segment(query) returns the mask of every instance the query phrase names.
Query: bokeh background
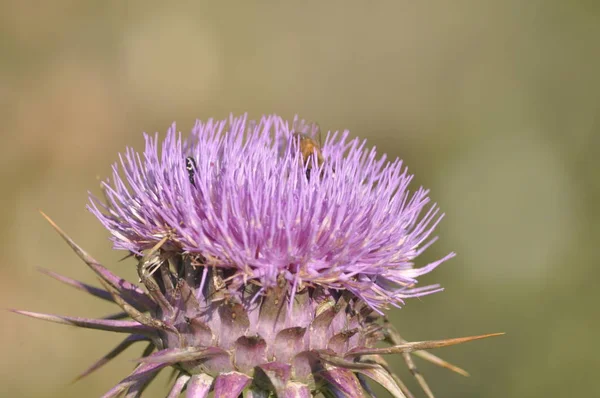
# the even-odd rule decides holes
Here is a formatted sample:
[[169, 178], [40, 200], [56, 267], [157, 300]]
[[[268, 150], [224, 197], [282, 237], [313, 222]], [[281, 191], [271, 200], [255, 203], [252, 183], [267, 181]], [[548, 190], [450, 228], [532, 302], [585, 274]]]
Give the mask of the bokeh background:
[[[445, 292], [413, 301], [393, 314], [395, 323], [408, 340], [422, 340], [504, 331], [504, 337], [438, 350], [437, 354], [468, 369], [473, 376], [465, 378], [419, 361], [418, 365], [439, 397], [541, 397], [600, 396], [599, 313], [600, 296], [598, 263], [600, 106], [600, 2], [580, 0], [435, 1], [191, 2], [175, 5], [144, 1], [56, 1], [1, 1], [0, 5], [0, 112], [2, 119], [0, 154], [1, 197], [0, 306], [71, 315], [100, 316], [115, 310], [38, 273], [36, 267], [46, 267], [93, 284], [94, 277], [37, 212], [42, 209], [97, 258], [121, 274], [133, 276], [133, 263], [116, 263], [123, 253], [111, 252], [107, 234], [85, 207], [88, 189], [98, 193], [99, 179], [110, 175], [110, 165], [127, 145], [142, 149], [141, 132], [164, 132], [174, 120], [185, 133], [197, 118], [226, 117], [230, 113], [277, 113], [290, 118], [295, 114], [319, 122], [324, 130], [347, 129], [393, 157], [402, 157], [416, 177], [415, 185], [426, 185], [447, 215], [439, 229], [440, 241], [422, 257], [421, 264], [453, 250], [459, 254], [424, 280], [445, 285]], [[37, 321], [6, 312], [0, 325], [0, 397], [98, 397], [129, 371], [141, 347], [136, 347], [85, 380], [71, 385], [73, 377], [117, 343], [121, 337]], [[165, 377], [152, 387], [150, 396], [165, 396]], [[400, 359], [393, 364], [406, 376]]]

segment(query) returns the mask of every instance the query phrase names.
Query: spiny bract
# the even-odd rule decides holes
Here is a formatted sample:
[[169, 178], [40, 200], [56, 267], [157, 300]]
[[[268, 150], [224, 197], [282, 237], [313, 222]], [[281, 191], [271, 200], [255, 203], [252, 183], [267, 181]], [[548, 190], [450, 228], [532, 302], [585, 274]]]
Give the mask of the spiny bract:
[[[145, 291], [113, 274], [80, 248], [61, 229], [53, 225], [90, 268], [100, 276], [104, 289], [99, 289], [49, 271], [43, 272], [72, 286], [118, 305], [124, 312], [98, 320], [17, 311], [25, 315], [78, 326], [124, 333], [128, 335], [116, 348], [82, 374], [89, 374], [136, 342], [144, 341], [148, 344], [135, 370], [107, 393], [105, 398], [125, 393], [127, 397], [138, 397], [162, 368], [172, 367], [177, 375], [169, 396], [206, 397], [212, 391], [217, 398], [253, 397], [372, 396], [367, 378], [381, 384], [396, 397], [411, 396], [402, 381], [391, 372], [381, 355], [400, 352], [428, 395], [432, 394], [412, 363], [410, 352], [460, 373], [465, 371], [421, 350], [464, 342], [490, 335], [438, 341], [407, 343], [387, 321], [383, 311], [390, 306], [401, 306], [406, 298], [421, 296], [442, 290], [437, 286], [416, 287], [417, 277], [428, 272], [454, 254], [417, 269], [412, 261], [435, 240], [428, 237], [441, 218], [435, 205], [428, 206], [428, 191], [421, 188], [411, 195], [406, 188], [412, 178], [399, 160], [390, 162], [365, 147], [365, 141], [348, 140], [349, 132], [329, 134], [311, 157], [300, 144], [309, 129], [311, 142], [316, 144], [315, 130], [296, 118], [291, 125], [275, 115], [253, 122], [244, 117], [197, 123], [185, 141], [172, 125], [159, 151], [159, 138], [147, 136], [143, 157], [130, 148], [114, 167], [113, 180], [103, 183], [104, 201], [91, 196], [90, 210], [111, 233], [115, 248], [127, 250], [136, 260], [138, 274]], [[374, 348], [378, 341], [387, 341], [391, 347]]]

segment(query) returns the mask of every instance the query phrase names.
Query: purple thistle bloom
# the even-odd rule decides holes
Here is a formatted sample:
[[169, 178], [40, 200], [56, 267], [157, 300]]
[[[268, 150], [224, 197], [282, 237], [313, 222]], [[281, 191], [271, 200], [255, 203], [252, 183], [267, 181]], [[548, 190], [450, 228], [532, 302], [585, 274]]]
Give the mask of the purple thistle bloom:
[[[93, 197], [90, 209], [113, 235], [114, 248], [140, 254], [167, 236], [170, 250], [204, 256], [212, 266], [234, 270], [232, 286], [236, 288], [250, 280], [256, 281], [264, 288], [274, 287], [281, 275], [291, 285], [316, 284], [330, 289], [348, 290], [379, 311], [388, 304], [400, 306], [405, 298], [421, 296], [442, 290], [438, 285], [416, 288], [417, 278], [451, 257], [454, 253], [421, 268], [414, 268], [413, 260], [436, 239], [428, 238], [442, 217], [436, 205], [429, 206], [428, 191], [420, 187], [413, 195], [407, 190], [412, 177], [399, 159], [389, 163], [385, 155], [378, 160], [375, 149], [366, 150], [366, 141], [348, 140], [349, 132], [329, 134], [322, 147], [323, 165], [313, 165], [322, 178], [306, 178], [306, 167], [293, 126], [276, 116], [268, 116], [255, 123], [243, 117], [217, 122], [197, 123], [186, 141], [171, 127], [159, 153], [159, 138], [146, 135], [146, 148], [142, 157], [132, 149], [128, 149], [119, 166], [114, 164], [112, 182], [103, 183], [107, 204]], [[185, 159], [194, 159], [193, 172]]]
[[[295, 119], [291, 125], [276, 116], [263, 117], [259, 122], [247, 121], [245, 116], [218, 122], [197, 123], [185, 141], [172, 125], [159, 151], [159, 138], [147, 136], [143, 157], [130, 148], [113, 168], [113, 180], [103, 183], [104, 201], [91, 196], [90, 210], [111, 233], [115, 248], [130, 251], [136, 258], [138, 275], [145, 290], [113, 274], [73, 242], [58, 226], [52, 224], [90, 269], [99, 276], [104, 290], [49, 271], [44, 274], [120, 307], [122, 312], [99, 319], [69, 317], [16, 310], [23, 315], [65, 324], [126, 334], [122, 342], [78, 377], [89, 375], [136, 342], [148, 343], [136, 369], [104, 395], [109, 398], [125, 393], [127, 397], [138, 397], [161, 370], [170, 366], [177, 374], [168, 397], [177, 397], [183, 390], [189, 398], [205, 398], [212, 391], [214, 398], [261, 397], [354, 397], [373, 396], [367, 378], [383, 386], [396, 398], [413, 397], [404, 384], [389, 368], [382, 355], [400, 353], [428, 397], [434, 396], [412, 361], [413, 354], [461, 374], [468, 373], [423, 350], [461, 343], [494, 335], [411, 343], [403, 339], [382, 313], [388, 306], [401, 306], [406, 299], [440, 291], [439, 285], [416, 287], [418, 277], [429, 272], [454, 254], [417, 269], [412, 262], [436, 239], [429, 236], [442, 217], [422, 187], [412, 194], [407, 189], [412, 178], [399, 160], [391, 162], [364, 147], [366, 141], [348, 140], [349, 132], [328, 134], [321, 148], [315, 140], [317, 129]], [[388, 342], [389, 347], [375, 348], [379, 341]]]

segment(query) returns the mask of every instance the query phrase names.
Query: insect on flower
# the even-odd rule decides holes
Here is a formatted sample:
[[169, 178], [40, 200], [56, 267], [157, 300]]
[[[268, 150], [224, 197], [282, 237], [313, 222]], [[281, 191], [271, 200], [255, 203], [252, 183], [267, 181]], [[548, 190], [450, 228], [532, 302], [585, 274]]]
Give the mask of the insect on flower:
[[191, 157], [186, 157], [185, 161], [186, 165], [186, 168], [188, 172], [189, 178], [190, 183], [194, 186], [195, 186], [194, 178], [197, 167], [195, 160]]
[[140, 281], [143, 279], [151, 276], [158, 270], [165, 260], [164, 256], [160, 250], [160, 249], [165, 243], [168, 239], [168, 237], [164, 237], [163, 239], [158, 242], [155, 246], [147, 251], [144, 255], [140, 257], [138, 255], [138, 272], [140, 276]]
[[324, 158], [321, 149], [321, 145], [313, 138], [318, 134], [320, 143], [321, 139], [321, 133], [319, 125], [315, 123], [313, 123], [306, 125], [302, 122], [297, 126], [294, 136], [298, 141], [299, 149], [301, 153], [304, 165], [306, 168], [306, 175], [309, 180], [310, 178], [311, 170], [313, 166], [313, 157], [316, 157], [316, 163], [319, 168], [324, 164]]

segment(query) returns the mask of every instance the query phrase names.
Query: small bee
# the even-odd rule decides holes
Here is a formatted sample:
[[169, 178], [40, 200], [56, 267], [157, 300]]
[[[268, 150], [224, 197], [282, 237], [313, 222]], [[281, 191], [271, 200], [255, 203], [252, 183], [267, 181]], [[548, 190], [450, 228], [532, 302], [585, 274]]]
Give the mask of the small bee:
[[194, 186], [195, 186], [194, 178], [197, 167], [195, 160], [191, 157], [186, 157], [185, 161], [186, 165], [186, 168], [188, 172], [189, 178], [190, 183]]
[[[304, 164], [307, 168], [306, 173], [307, 179], [310, 179], [310, 176], [313, 163], [313, 156], [316, 156], [316, 162], [318, 167], [322, 167], [324, 160], [321, 150], [320, 144], [317, 143], [313, 137], [318, 133], [320, 142], [320, 128], [318, 124], [314, 123], [307, 125], [301, 122], [294, 134], [294, 138], [299, 137], [299, 147]], [[310, 130], [310, 132], [306, 132], [306, 130]]]
[[165, 244], [169, 240], [169, 236], [165, 236], [153, 247], [145, 252], [142, 256], [135, 256], [138, 260], [138, 271], [141, 281], [153, 275], [163, 264], [167, 260], [167, 256], [160, 250]]

